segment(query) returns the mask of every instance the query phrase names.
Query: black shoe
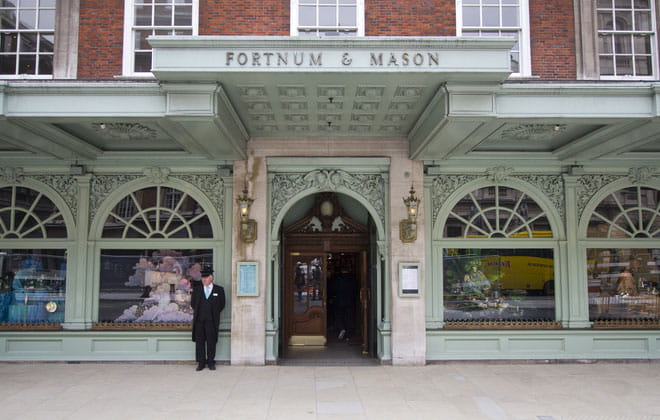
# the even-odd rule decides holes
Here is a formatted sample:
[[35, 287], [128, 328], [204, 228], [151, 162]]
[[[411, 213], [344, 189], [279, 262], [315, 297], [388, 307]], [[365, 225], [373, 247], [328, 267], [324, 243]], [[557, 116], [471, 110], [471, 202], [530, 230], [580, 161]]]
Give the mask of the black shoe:
[[210, 370], [214, 371], [216, 370], [216, 366], [215, 363], [210, 364], [212, 363], [208, 364], [209, 371]]
[[196, 371], [200, 371], [204, 369], [205, 365], [206, 364], [200, 363], [197, 366]]

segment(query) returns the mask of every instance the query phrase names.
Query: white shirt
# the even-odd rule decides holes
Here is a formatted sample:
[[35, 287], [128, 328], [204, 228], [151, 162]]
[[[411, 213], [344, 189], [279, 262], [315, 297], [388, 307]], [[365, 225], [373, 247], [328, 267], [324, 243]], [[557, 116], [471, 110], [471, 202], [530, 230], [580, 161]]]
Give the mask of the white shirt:
[[212, 291], [213, 285], [211, 284], [207, 286], [204, 286], [205, 296], [208, 299]]

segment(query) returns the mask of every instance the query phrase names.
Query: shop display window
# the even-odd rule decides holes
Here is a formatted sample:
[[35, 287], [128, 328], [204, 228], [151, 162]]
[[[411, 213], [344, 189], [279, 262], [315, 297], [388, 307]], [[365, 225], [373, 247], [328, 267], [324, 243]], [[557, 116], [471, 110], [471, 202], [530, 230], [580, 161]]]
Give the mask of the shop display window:
[[205, 265], [213, 265], [212, 249], [192, 250], [152, 249], [130, 250], [118, 250], [104, 249], [101, 254], [100, 292], [99, 307], [99, 321], [103, 323], [132, 323], [146, 325], [164, 323], [191, 323], [193, 314], [190, 302], [192, 288], [195, 283], [201, 281], [201, 268]]
[[589, 298], [589, 315], [591, 321], [610, 320], [660, 320], [660, 249], [637, 248], [631, 249], [601, 248], [589, 248], [587, 252], [587, 271]]
[[66, 275], [66, 250], [31, 249], [0, 249], [0, 323], [59, 323], [64, 322]]
[[445, 249], [443, 256], [444, 300], [444, 321], [555, 321], [554, 275], [554, 252], [550, 249]]

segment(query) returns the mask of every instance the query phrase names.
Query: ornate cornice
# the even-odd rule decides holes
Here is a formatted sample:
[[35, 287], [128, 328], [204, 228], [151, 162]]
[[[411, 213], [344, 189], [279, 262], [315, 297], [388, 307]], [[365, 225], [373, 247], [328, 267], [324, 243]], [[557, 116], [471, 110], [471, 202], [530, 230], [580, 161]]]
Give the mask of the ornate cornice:
[[292, 197], [299, 193], [307, 190], [320, 191], [338, 191], [342, 188], [348, 189], [362, 196], [373, 206], [380, 218], [382, 224], [385, 225], [385, 179], [382, 174], [351, 174], [342, 170], [316, 170], [306, 173], [281, 173], [275, 174], [271, 182], [272, 188], [271, 208], [272, 212], [271, 224], [274, 224], [282, 209]]
[[583, 175], [578, 178], [576, 190], [577, 196], [577, 206], [578, 218], [581, 219], [586, 205], [597, 192], [606, 185], [618, 180], [621, 179], [621, 176], [609, 175]]

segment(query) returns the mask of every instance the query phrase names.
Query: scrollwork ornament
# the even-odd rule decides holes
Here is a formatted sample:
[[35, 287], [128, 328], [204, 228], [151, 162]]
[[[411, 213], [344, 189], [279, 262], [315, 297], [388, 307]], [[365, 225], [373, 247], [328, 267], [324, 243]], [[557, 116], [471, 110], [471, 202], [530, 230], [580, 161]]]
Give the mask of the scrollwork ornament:
[[606, 185], [616, 181], [621, 178], [620, 176], [608, 175], [585, 175], [578, 178], [576, 190], [577, 196], [577, 202], [578, 216], [581, 217], [586, 205], [593, 196]]
[[564, 221], [565, 214], [565, 200], [563, 178], [557, 175], [523, 175], [515, 177], [535, 186], [543, 192], [547, 198], [548, 197]]
[[0, 168], [0, 183], [14, 184], [21, 183], [24, 178], [24, 172], [23, 168], [19, 167], [9, 167], [5, 168]]
[[225, 193], [225, 188], [224, 181], [219, 175], [196, 174], [194, 175], [183, 175], [175, 177], [199, 188], [210, 200], [219, 215], [221, 223], [224, 227], [224, 215]]
[[74, 219], [77, 217], [78, 201], [79, 190], [78, 183], [74, 176], [66, 175], [43, 175], [41, 176], [36, 176], [30, 177], [35, 180], [47, 185], [57, 191], [66, 203], [73, 215]]
[[91, 180], [90, 195], [90, 221], [93, 220], [96, 213], [100, 205], [109, 194], [117, 189], [122, 185], [141, 177], [138, 175], [130, 175], [124, 174], [122, 175], [94, 175]]
[[648, 167], [641, 167], [637, 168], [632, 168], [629, 170], [628, 177], [631, 182], [635, 185], [640, 185], [645, 184], [652, 180], [655, 176], [656, 168]]
[[168, 168], [146, 167], [143, 172], [145, 176], [149, 181], [154, 184], [159, 185], [166, 183], [168, 180], [171, 170]]
[[435, 225], [440, 210], [450, 195], [462, 186], [478, 178], [477, 176], [453, 175], [440, 175], [433, 178], [432, 185], [432, 204], [433, 208], [432, 212], [433, 216], [433, 222]]

